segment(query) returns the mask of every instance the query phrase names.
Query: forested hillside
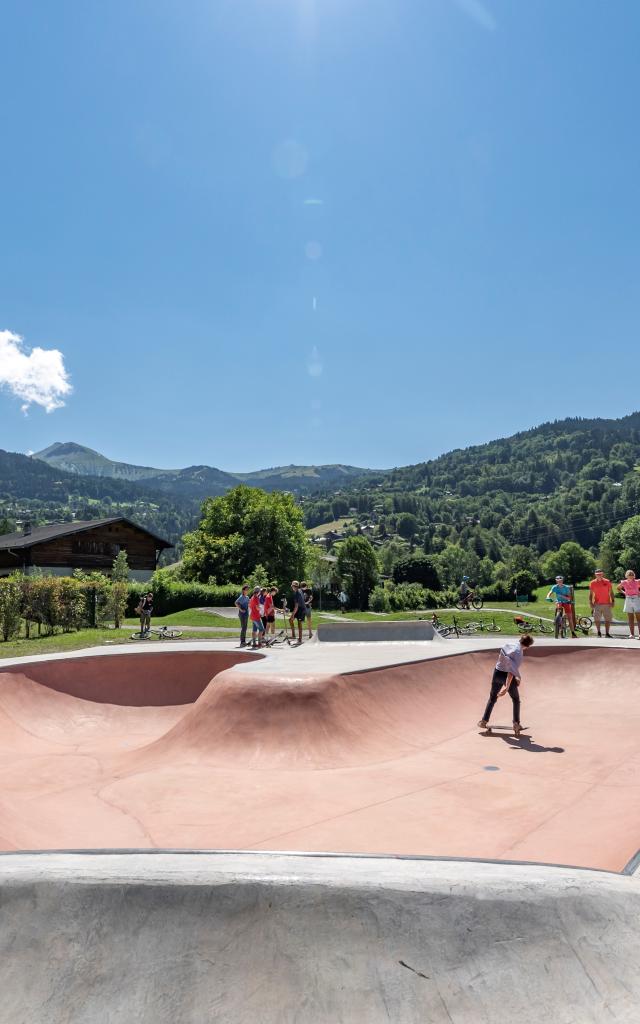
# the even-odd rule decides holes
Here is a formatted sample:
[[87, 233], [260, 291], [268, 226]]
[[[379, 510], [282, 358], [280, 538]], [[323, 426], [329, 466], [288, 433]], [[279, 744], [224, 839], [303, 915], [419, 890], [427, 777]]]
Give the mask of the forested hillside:
[[403, 521], [405, 534], [413, 532], [427, 552], [438, 552], [448, 543], [457, 543], [495, 561], [503, 558], [511, 544], [531, 546], [539, 553], [558, 547], [561, 542], [574, 539], [587, 548], [597, 546], [606, 530], [640, 511], [640, 412], [618, 420], [570, 419], [546, 424], [508, 438], [448, 453], [430, 461], [363, 478], [334, 496], [331, 501], [318, 494], [305, 503], [305, 519], [310, 527], [355, 510], [357, 517], [374, 523], [377, 536], [395, 533], [401, 516], [415, 517], [415, 523]]
[[[147, 527], [177, 545], [178, 557], [180, 552], [182, 535], [196, 525], [199, 515], [199, 502], [194, 499], [178, 499], [154, 492], [150, 487], [124, 480], [80, 476], [50, 467], [43, 462], [20, 454], [0, 450], [0, 519], [13, 523], [28, 518], [35, 524], [63, 521], [93, 519], [111, 515], [124, 515]], [[177, 557], [175, 549], [169, 557]]]
[[[329, 467], [343, 481], [328, 494], [326, 476], [313, 494], [299, 496], [308, 528], [346, 516], [352, 518], [351, 532], [363, 531], [379, 549], [396, 544], [395, 555], [386, 559], [389, 566], [399, 555], [398, 542], [451, 560], [450, 578], [454, 580], [462, 564], [485, 579], [495, 578], [488, 565], [514, 564], [513, 550], [527, 548], [534, 558], [571, 540], [596, 553], [605, 534], [640, 512], [640, 412], [618, 420], [572, 419], [549, 423], [505, 439], [450, 452], [425, 463], [351, 478], [349, 467]], [[41, 460], [0, 451], [0, 516], [13, 520], [29, 516], [35, 523], [122, 513], [155, 530], [179, 546], [182, 535], [198, 522], [201, 495], [220, 493], [209, 466], [179, 471], [181, 495], [174, 493], [175, 479], [171, 473], [146, 481], [86, 476], [51, 467]], [[279, 470], [253, 474], [252, 484], [272, 486]], [[518, 563], [528, 568], [529, 562], [520, 556]]]

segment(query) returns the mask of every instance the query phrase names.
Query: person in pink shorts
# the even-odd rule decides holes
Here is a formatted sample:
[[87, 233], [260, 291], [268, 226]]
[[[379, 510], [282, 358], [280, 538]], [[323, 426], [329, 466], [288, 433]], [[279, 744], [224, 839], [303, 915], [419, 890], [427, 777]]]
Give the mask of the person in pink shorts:
[[640, 639], [640, 581], [637, 579], [633, 570], [626, 570], [625, 577], [618, 585], [618, 590], [625, 595], [625, 600], [623, 610], [627, 613], [630, 633], [628, 638], [634, 638], [634, 622], [637, 626], [638, 632], [638, 639]]

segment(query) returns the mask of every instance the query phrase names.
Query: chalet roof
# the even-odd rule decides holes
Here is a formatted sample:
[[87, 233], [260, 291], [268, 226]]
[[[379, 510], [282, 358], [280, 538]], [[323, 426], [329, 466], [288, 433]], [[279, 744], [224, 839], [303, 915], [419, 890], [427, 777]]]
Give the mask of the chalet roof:
[[59, 523], [42, 526], [33, 527], [30, 533], [25, 535], [22, 531], [0, 535], [0, 550], [13, 549], [26, 549], [50, 540], [117, 523], [125, 523], [154, 539], [157, 547], [162, 549], [174, 547], [171, 543], [161, 538], [133, 521], [121, 516], [117, 516], [87, 521], [79, 521], [64, 523]]

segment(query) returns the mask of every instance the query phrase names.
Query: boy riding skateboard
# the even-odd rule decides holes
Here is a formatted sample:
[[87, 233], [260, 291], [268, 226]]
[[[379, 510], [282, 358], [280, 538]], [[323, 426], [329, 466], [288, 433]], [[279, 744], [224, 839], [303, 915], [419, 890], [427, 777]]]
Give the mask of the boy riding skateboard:
[[492, 677], [490, 695], [482, 718], [477, 725], [490, 732], [489, 720], [498, 697], [508, 693], [513, 703], [513, 729], [517, 738], [523, 730], [520, 721], [520, 697], [519, 693], [520, 677], [520, 668], [525, 652], [535, 642], [529, 634], [524, 634], [516, 641], [507, 642], [501, 649]]

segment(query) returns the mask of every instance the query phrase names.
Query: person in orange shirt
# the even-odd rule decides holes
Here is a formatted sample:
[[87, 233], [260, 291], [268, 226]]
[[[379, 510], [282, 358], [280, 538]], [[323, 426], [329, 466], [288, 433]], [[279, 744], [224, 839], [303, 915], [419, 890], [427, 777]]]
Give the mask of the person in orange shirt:
[[598, 637], [602, 637], [601, 628], [602, 619], [604, 618], [605, 628], [605, 637], [611, 638], [610, 630], [613, 616], [614, 598], [613, 584], [605, 577], [603, 570], [597, 569], [595, 573], [595, 577], [589, 584], [589, 600], [593, 614]]

